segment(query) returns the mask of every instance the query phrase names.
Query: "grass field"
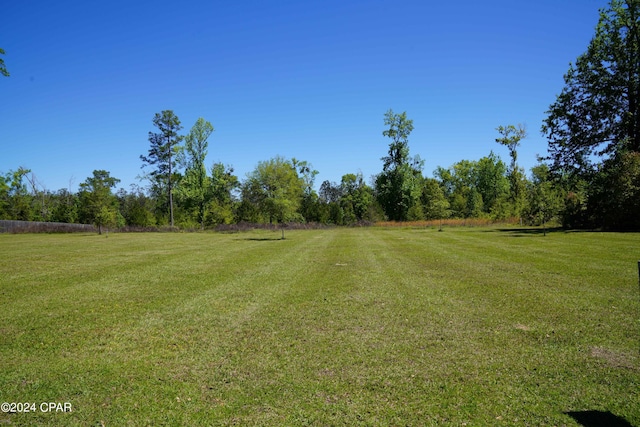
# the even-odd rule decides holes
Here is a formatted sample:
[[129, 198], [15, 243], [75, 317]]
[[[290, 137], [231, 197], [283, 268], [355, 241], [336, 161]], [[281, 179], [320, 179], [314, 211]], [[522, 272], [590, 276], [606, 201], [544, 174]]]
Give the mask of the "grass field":
[[[637, 264], [640, 254], [640, 234], [553, 232], [544, 237], [536, 230], [481, 228], [432, 229], [364, 228], [290, 231], [284, 241], [277, 232], [251, 232], [234, 234], [170, 233], [90, 235], [0, 235], [0, 402], [36, 403], [36, 413], [0, 413], [0, 425], [156, 426], [161, 425], [567, 425], [593, 425], [597, 418], [640, 427], [640, 299]], [[42, 411], [42, 402], [70, 403], [72, 412]]]

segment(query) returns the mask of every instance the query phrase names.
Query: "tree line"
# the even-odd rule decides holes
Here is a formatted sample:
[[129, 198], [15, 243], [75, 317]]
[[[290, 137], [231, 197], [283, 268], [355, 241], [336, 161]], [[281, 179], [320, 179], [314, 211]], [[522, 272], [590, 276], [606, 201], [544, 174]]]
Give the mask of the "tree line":
[[[446, 218], [486, 217], [499, 220], [519, 216], [531, 224], [550, 219], [539, 217], [539, 200], [543, 193], [534, 191], [548, 177], [536, 172], [537, 181], [529, 181], [516, 163], [510, 168], [493, 152], [477, 161], [462, 160], [447, 168], [437, 167], [434, 178], [427, 178], [422, 174], [423, 160], [410, 156], [408, 140], [414, 123], [405, 112], [397, 114], [390, 110], [384, 114], [384, 135], [390, 139], [388, 154], [382, 158], [382, 171], [367, 183], [361, 173], [347, 173], [337, 182], [323, 181], [316, 191], [315, 180], [318, 172], [309, 161], [276, 157], [260, 162], [242, 181], [231, 167], [217, 162], [208, 167], [205, 162], [209, 140], [215, 129], [210, 122], [200, 117], [186, 135], [181, 135], [182, 123], [173, 111], [165, 110], [155, 115], [153, 121], [156, 131], [149, 132], [149, 151], [140, 156], [147, 186], [132, 185], [130, 190], [114, 189], [120, 181], [105, 170], [97, 170], [80, 185], [76, 194], [66, 189], [50, 192], [40, 189], [35, 175], [24, 167], [0, 177], [0, 216], [4, 219], [91, 223], [99, 227], [136, 227], [177, 226], [183, 228], [206, 228], [240, 222], [265, 223], [309, 222], [342, 225], [385, 220], [404, 221]], [[518, 141], [526, 136], [523, 127], [498, 127], [504, 137]], [[561, 198], [560, 194], [550, 192], [546, 199]], [[511, 135], [513, 128], [520, 134]]]
[[132, 185], [130, 190], [113, 191], [119, 181], [106, 170], [97, 170], [80, 185], [76, 193], [64, 189], [54, 192], [42, 190], [30, 170], [22, 167], [0, 176], [0, 219], [92, 223], [99, 227], [108, 226], [205, 228], [245, 221], [259, 223], [311, 222], [342, 225], [383, 220], [402, 221], [450, 218], [490, 218], [496, 220], [516, 218], [527, 224], [541, 224], [554, 219], [569, 228], [640, 229], [640, 0], [611, 0], [608, 8], [601, 11], [595, 34], [587, 49], [570, 67], [564, 77], [565, 86], [550, 106], [540, 131], [548, 138], [549, 155], [539, 159], [528, 176], [518, 163], [518, 148], [528, 133], [522, 125], [497, 126], [495, 142], [508, 149], [510, 160], [508, 164], [493, 152], [478, 160], [462, 160], [446, 168], [438, 167], [430, 178], [423, 175], [424, 163], [420, 157], [410, 155], [409, 138], [414, 127], [406, 112], [396, 113], [391, 110], [385, 112], [383, 136], [390, 139], [387, 155], [381, 158], [382, 170], [368, 181], [359, 173], [347, 173], [337, 182], [323, 181], [316, 191], [315, 180], [318, 173], [309, 161], [276, 157], [261, 162], [242, 180], [236, 176], [232, 167], [221, 163], [206, 165], [207, 146], [215, 127], [200, 117], [186, 135], [177, 115], [170, 109], [157, 113], [152, 120], [155, 129], [148, 134], [149, 150], [140, 156], [147, 186]]

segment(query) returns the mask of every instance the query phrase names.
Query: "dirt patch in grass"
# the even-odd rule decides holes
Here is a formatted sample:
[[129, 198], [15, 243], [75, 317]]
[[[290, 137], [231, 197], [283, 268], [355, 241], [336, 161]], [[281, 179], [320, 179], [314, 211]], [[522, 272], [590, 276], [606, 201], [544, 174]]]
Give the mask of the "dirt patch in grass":
[[592, 347], [590, 353], [592, 357], [603, 360], [612, 367], [638, 370], [638, 358], [630, 354], [624, 353], [601, 347]]

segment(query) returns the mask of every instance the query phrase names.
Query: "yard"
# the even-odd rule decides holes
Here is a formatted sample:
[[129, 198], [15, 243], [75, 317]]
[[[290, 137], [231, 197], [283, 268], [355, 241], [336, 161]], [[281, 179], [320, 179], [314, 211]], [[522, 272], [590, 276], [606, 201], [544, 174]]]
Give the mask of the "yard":
[[640, 425], [640, 291], [638, 283], [639, 234], [552, 231], [545, 237], [538, 229], [496, 228], [395, 228], [375, 227], [288, 231], [283, 241], [279, 232], [259, 231], [236, 233], [57, 234], [0, 235], [0, 402], [13, 403], [0, 417], [0, 425], [393, 425], [589, 425], [599, 419], [620, 425]]

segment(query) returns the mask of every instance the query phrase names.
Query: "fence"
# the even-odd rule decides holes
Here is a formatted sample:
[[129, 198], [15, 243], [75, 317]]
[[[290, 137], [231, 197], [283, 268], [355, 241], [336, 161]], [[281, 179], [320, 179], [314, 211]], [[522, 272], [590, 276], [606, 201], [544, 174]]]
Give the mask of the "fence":
[[519, 219], [514, 217], [500, 220], [494, 220], [487, 218], [445, 219], [414, 221], [397, 222], [393, 221], [387, 221], [374, 223], [376, 226], [389, 227], [436, 227], [440, 226], [457, 227], [480, 227], [498, 224], [509, 224], [514, 225], [519, 223]]
[[0, 220], [0, 233], [28, 233], [51, 232], [69, 233], [70, 232], [96, 232], [97, 230], [93, 225], [81, 224], [76, 224], [53, 222], [39, 222], [29, 221], [7, 220]]

